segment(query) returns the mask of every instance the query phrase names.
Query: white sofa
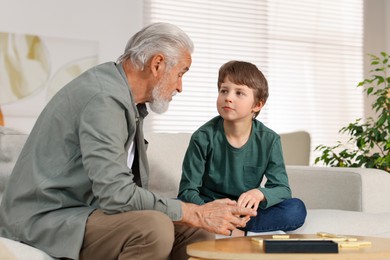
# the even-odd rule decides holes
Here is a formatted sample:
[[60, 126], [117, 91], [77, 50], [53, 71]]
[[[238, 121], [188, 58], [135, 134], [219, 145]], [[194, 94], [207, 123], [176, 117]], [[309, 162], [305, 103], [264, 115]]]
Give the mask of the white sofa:
[[[281, 134], [282, 145], [289, 181], [293, 196], [303, 200], [308, 210], [308, 214], [304, 226], [290, 233], [310, 234], [320, 232], [326, 232], [340, 234], [390, 237], [390, 173], [381, 170], [361, 168], [348, 168], [328, 167], [308, 166], [310, 154], [310, 137], [305, 131]], [[149, 189], [169, 197], [176, 197], [181, 174], [181, 165], [191, 134], [183, 133], [172, 134], [162, 133], [147, 133], [144, 138], [149, 141], [148, 152], [149, 165], [151, 172]]]
[[[315, 233], [320, 231], [340, 234], [390, 237], [390, 174], [380, 170], [356, 168], [337, 168], [308, 166], [310, 153], [310, 136], [304, 132], [280, 134], [291, 188], [294, 196], [303, 200], [308, 208], [306, 223], [300, 228], [292, 233]], [[149, 189], [169, 197], [176, 197], [181, 173], [181, 163], [191, 135], [187, 133], [168, 134], [164, 133], [146, 133], [145, 138], [149, 141], [148, 154], [151, 173], [150, 178]], [[9, 128], [0, 127], [0, 198], [19, 153], [28, 135]], [[48, 255], [41, 251], [18, 242], [0, 237], [0, 259], [51, 259]]]

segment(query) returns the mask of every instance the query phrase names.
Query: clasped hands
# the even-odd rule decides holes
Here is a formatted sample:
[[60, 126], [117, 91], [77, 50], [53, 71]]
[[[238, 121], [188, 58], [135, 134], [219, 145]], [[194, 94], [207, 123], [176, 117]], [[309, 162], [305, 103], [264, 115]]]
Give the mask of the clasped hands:
[[182, 222], [191, 226], [202, 228], [213, 233], [225, 235], [230, 235], [231, 231], [239, 227], [245, 227], [250, 218], [257, 215], [257, 209], [260, 202], [264, 199], [264, 195], [260, 191], [255, 189], [256, 190], [251, 190], [242, 194], [237, 201], [226, 199], [221, 199], [210, 202], [203, 205], [198, 205], [187, 203], [183, 203], [182, 207], [183, 211], [183, 215]]

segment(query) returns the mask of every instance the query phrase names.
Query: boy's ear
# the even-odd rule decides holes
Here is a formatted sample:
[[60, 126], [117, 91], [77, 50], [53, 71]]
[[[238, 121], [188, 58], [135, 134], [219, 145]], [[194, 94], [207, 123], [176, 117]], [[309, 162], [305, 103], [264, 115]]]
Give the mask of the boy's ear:
[[253, 109], [252, 109], [254, 113], [259, 112], [261, 110], [264, 105], [263, 101], [259, 101], [258, 103], [254, 105]]
[[151, 68], [152, 73], [154, 76], [158, 76], [159, 74], [165, 70], [165, 58], [163, 54], [157, 54], [152, 57], [150, 66]]

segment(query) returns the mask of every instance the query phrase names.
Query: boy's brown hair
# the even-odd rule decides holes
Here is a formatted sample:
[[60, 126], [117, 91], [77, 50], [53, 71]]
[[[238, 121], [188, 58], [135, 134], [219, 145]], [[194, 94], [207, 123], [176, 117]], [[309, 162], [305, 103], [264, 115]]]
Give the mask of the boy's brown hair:
[[[268, 88], [268, 83], [265, 77], [261, 71], [253, 64], [248, 62], [232, 60], [222, 65], [219, 70], [218, 85], [218, 90], [219, 90], [226, 77], [235, 84], [240, 85], [245, 85], [254, 90], [254, 96], [255, 104], [261, 103], [265, 104], [267, 100], [269, 95]], [[256, 118], [259, 112], [254, 113], [254, 118]]]

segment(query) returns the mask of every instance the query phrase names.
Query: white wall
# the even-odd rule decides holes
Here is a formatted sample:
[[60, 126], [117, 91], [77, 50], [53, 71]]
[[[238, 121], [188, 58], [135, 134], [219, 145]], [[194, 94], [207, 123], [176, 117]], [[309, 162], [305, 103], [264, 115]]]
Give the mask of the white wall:
[[99, 57], [101, 61], [108, 61], [115, 60], [122, 52], [129, 37], [137, 31], [143, 26], [143, 0], [31, 0], [0, 0], [0, 31], [5, 32], [24, 33], [75, 39], [90, 40], [95, 40], [99, 42]]
[[[387, 51], [385, 52], [390, 53], [390, 0], [365, 0], [364, 3], [365, 12], [364, 17], [364, 29], [365, 33], [364, 38], [364, 46], [363, 51], [365, 56], [364, 69], [365, 78], [369, 77], [370, 63], [369, 57], [365, 54], [378, 54], [382, 51]], [[365, 117], [374, 116], [374, 112], [372, 111], [371, 106], [372, 99], [368, 99], [365, 97]]]
[[385, 14], [385, 26], [384, 30], [386, 31], [386, 48], [387, 52], [390, 52], [390, 0], [385, 0], [384, 12]]
[[[99, 62], [114, 61], [122, 54], [128, 39], [136, 32], [143, 27], [143, 0], [101, 0], [97, 1], [93, 0], [0, 0], [0, 32], [9, 33], [32, 34], [47, 38], [52, 37], [57, 37], [62, 39], [77, 40], [89, 41], [93, 43], [97, 43], [97, 51]], [[46, 103], [46, 93], [41, 90], [28, 97], [21, 100], [17, 103], [3, 104], [2, 109], [5, 119], [6, 126], [14, 127], [26, 132], [30, 131], [38, 115]], [[62, 55], [76, 55], [64, 47]], [[17, 110], [23, 110], [27, 112], [21, 116]], [[82, 52], [81, 46], [77, 50]]]
[[[115, 60], [122, 52], [129, 37], [143, 26], [143, 0], [23, 0], [0, 0], [0, 32], [22, 33], [65, 38], [98, 41], [98, 53], [100, 62]], [[365, 22], [364, 53], [377, 53], [384, 50], [389, 52], [390, 48], [390, 0], [365, 0]], [[370, 103], [367, 99], [366, 110], [366, 115], [371, 115]], [[31, 122], [19, 127], [27, 131], [32, 127]], [[368, 61], [365, 61], [365, 72], [369, 71], [367, 67]]]

